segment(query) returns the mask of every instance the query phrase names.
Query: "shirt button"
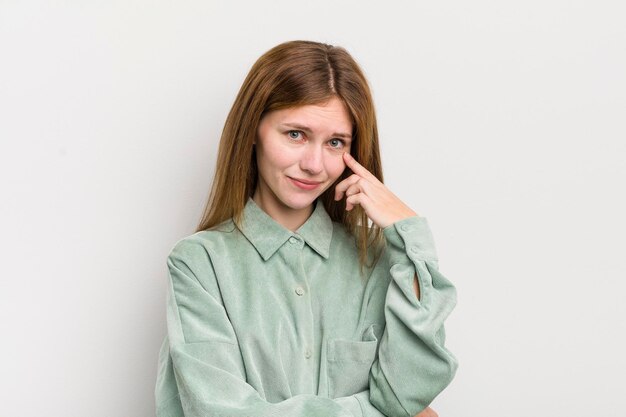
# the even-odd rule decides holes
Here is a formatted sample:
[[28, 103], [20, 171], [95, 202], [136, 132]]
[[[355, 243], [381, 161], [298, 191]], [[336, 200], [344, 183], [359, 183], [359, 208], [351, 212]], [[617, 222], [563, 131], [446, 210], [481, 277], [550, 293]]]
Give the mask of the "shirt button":
[[308, 359], [312, 356], [311, 350], [307, 348], [305, 351], [305, 358]]
[[402, 231], [407, 231], [411, 230], [411, 227], [408, 225], [402, 225], [401, 228]]
[[295, 291], [298, 296], [302, 296], [304, 293], [304, 289], [301, 287], [297, 287]]
[[416, 254], [420, 251], [419, 250], [416, 246], [412, 246], [410, 249], [411, 252]]
[[299, 241], [299, 239], [293, 236], [289, 238], [289, 242], [293, 244], [297, 244]]

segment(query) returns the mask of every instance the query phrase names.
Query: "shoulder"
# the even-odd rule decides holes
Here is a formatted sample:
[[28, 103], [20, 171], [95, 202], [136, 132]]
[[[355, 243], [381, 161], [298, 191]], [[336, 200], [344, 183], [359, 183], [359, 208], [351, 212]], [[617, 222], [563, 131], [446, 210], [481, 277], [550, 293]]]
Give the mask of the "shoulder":
[[173, 262], [180, 262], [193, 263], [199, 261], [203, 261], [210, 260], [212, 253], [218, 253], [228, 248], [230, 242], [234, 239], [239, 232], [231, 218], [210, 229], [196, 232], [180, 239], [172, 247], [168, 256], [168, 263]]

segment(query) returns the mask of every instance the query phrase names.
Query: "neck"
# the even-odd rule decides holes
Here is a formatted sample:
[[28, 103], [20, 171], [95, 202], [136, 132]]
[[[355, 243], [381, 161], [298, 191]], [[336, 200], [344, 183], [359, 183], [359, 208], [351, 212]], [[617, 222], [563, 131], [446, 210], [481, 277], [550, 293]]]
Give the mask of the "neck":
[[293, 209], [279, 202], [277, 198], [266, 198], [262, 192], [257, 188], [252, 198], [257, 205], [278, 223], [290, 231], [295, 231], [303, 225], [313, 212], [314, 204], [313, 204], [301, 209]]

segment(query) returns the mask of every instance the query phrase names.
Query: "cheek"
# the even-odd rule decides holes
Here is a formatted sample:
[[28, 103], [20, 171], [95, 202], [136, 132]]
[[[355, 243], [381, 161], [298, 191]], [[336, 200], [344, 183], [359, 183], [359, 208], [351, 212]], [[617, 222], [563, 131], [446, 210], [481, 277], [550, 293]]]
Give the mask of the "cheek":
[[344, 160], [343, 162], [343, 158], [340, 154], [339, 156], [334, 156], [328, 161], [327, 166], [327, 171], [329, 176], [332, 181], [336, 180], [344, 171], [346, 167]]
[[272, 146], [272, 144], [267, 144], [263, 148], [261, 153], [257, 153], [257, 159], [259, 164], [268, 168], [280, 170], [288, 167], [292, 165], [295, 159], [291, 152], [282, 148], [276, 146]]
[[298, 154], [292, 150], [286, 149], [278, 149], [272, 154], [273, 162], [276, 167], [281, 169], [285, 169], [289, 168], [298, 163]]

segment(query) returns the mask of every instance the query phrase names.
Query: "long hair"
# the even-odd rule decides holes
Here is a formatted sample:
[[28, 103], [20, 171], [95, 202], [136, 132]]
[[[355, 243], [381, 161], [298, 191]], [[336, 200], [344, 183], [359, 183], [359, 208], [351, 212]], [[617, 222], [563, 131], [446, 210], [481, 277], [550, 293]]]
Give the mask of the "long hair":
[[[196, 231], [209, 229], [231, 218], [239, 225], [247, 201], [255, 191], [258, 174], [255, 151], [253, 144], [261, 118], [268, 112], [280, 109], [327, 102], [331, 97], [337, 97], [345, 103], [353, 121], [353, 139], [350, 154], [363, 166], [382, 182], [383, 178], [375, 111], [371, 91], [364, 75], [357, 63], [344, 48], [317, 42], [299, 40], [282, 43], [269, 50], [255, 62], [243, 83], [226, 120], [221, 136], [214, 179], [205, 209]], [[384, 242], [382, 231], [374, 224], [368, 228], [368, 217], [360, 205], [355, 205], [351, 211], [345, 211], [345, 199], [334, 201], [334, 189], [338, 183], [353, 173], [347, 167], [340, 177], [319, 198], [332, 220], [344, 224], [347, 230], [355, 237], [362, 272], [365, 264], [371, 267], [378, 261]]]

